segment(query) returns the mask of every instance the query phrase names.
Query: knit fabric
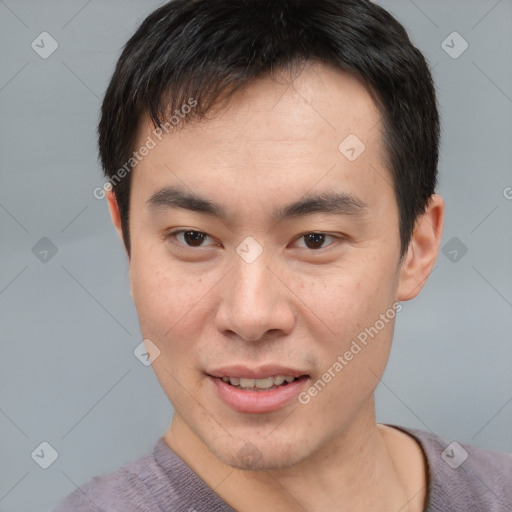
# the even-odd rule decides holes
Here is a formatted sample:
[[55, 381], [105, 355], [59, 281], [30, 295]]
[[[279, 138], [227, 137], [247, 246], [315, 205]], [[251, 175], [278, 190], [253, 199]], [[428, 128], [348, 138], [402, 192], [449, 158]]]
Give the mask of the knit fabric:
[[[114, 473], [92, 478], [88, 483], [71, 493], [53, 512], [236, 512], [202, 481], [198, 475], [160, 438], [156, 443], [153, 452], [123, 466]], [[408, 434], [417, 440], [423, 449], [428, 465], [428, 487], [425, 512], [512, 512], [512, 455], [486, 450], [462, 443], [451, 443], [434, 434], [421, 430], [389, 425]]]

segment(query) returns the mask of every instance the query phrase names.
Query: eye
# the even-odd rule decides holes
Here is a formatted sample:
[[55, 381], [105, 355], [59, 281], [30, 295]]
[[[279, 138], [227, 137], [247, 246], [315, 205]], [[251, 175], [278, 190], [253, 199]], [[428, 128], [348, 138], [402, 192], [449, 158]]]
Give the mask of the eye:
[[[215, 241], [207, 233], [195, 230], [182, 229], [171, 232], [166, 235], [166, 239], [172, 239], [176, 240], [182, 245], [192, 248], [202, 247], [210, 245], [215, 245]], [[314, 250], [322, 249], [333, 244], [337, 237], [319, 232], [312, 232], [300, 236], [296, 242], [299, 247]], [[206, 243], [209, 239], [211, 243]]]
[[206, 244], [202, 243], [211, 238], [208, 234], [199, 231], [193, 230], [178, 230], [168, 233], [165, 237], [170, 239], [173, 238], [182, 244], [188, 247], [200, 247], [206, 245], [212, 245], [215, 243]]
[[321, 249], [332, 244], [334, 242], [324, 245], [328, 239], [335, 240], [336, 237], [323, 233], [308, 233], [303, 235], [297, 239], [299, 241], [303, 239], [304, 243], [303, 247], [310, 249], [315, 250]]

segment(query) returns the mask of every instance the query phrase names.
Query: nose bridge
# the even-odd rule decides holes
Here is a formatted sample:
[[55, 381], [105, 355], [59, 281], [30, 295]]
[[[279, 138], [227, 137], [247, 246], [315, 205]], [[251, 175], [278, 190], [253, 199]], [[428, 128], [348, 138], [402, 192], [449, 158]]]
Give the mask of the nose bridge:
[[268, 266], [269, 262], [267, 256], [262, 254], [253, 261], [247, 260], [237, 255], [230, 275], [230, 279], [226, 281], [221, 303], [217, 315], [217, 323], [219, 330], [233, 332], [245, 340], [257, 340], [264, 336], [267, 331], [274, 330], [279, 330], [283, 333], [289, 332], [293, 328], [294, 316], [285, 289]]
[[240, 305], [250, 308], [255, 308], [256, 312], [258, 311], [263, 312], [270, 309], [274, 287], [272, 281], [274, 277], [267, 266], [266, 260], [262, 256], [255, 261], [250, 263], [243, 261], [236, 262], [234, 272], [237, 283], [237, 293]]

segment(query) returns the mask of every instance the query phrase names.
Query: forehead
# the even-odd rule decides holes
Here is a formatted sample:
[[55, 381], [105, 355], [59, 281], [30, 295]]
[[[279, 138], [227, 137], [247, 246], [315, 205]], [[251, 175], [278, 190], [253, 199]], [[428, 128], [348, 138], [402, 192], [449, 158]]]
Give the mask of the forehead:
[[[379, 130], [373, 130], [380, 121], [380, 113], [366, 87], [353, 74], [316, 62], [312, 62], [304, 65], [301, 71], [291, 72], [283, 70], [256, 79], [230, 96], [226, 104], [213, 107], [202, 122], [188, 124], [184, 122], [172, 131], [175, 139], [186, 138], [194, 131], [193, 136], [201, 136], [205, 141], [217, 144], [228, 144], [232, 140], [270, 143], [293, 139], [297, 140], [312, 141], [316, 134], [323, 133], [335, 141], [344, 135], [347, 130], [353, 129], [362, 138], [372, 142], [375, 135], [378, 139]], [[146, 116], [141, 121], [141, 134], [152, 128]], [[285, 128], [284, 132], [278, 133], [280, 128]], [[308, 132], [304, 133], [304, 128], [309, 128]]]
[[[193, 187], [195, 191], [207, 196], [215, 189], [221, 197], [225, 193], [242, 194], [241, 188], [251, 191], [253, 195], [266, 190], [280, 190], [288, 195], [302, 195], [317, 184], [325, 189], [342, 183], [347, 193], [356, 195], [354, 188], [365, 186], [367, 197], [377, 193], [381, 186], [389, 187], [391, 182], [384, 165], [385, 152], [382, 145], [380, 113], [366, 87], [351, 74], [318, 64], [307, 64], [301, 73], [293, 77], [284, 72], [260, 78], [233, 94], [226, 105], [207, 114], [206, 118], [198, 121], [184, 122], [162, 138], [136, 168], [133, 177], [133, 186], [146, 188], [147, 194], [153, 194], [165, 181]], [[145, 118], [141, 121], [136, 148], [143, 144], [156, 128]]]

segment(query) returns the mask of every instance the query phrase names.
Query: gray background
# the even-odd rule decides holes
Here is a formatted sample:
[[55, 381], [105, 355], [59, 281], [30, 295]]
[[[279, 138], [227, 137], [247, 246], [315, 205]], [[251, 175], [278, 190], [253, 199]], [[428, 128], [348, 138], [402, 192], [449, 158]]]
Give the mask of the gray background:
[[[149, 1], [50, 0], [46, 1], [0, 0], [0, 140], [1, 176], [0, 199], [1, 246], [0, 285], [1, 344], [0, 377], [0, 508], [2, 512], [50, 510], [66, 495], [93, 476], [109, 472], [150, 451], [169, 423], [173, 412], [151, 369], [134, 357], [133, 350], [141, 341], [135, 310], [130, 300], [125, 253], [109, 221], [106, 203], [93, 198], [92, 190], [103, 182], [96, 154], [96, 128], [100, 102], [123, 44], [147, 14], [163, 2]], [[380, 3], [398, 17], [430, 61], [438, 88], [443, 124], [440, 191], [447, 203], [443, 249], [426, 289], [399, 314], [391, 360], [377, 392], [378, 421], [430, 430], [446, 438], [501, 451], [512, 451], [512, 199], [512, 129], [512, 1], [385, 0]], [[30, 456], [43, 440], [58, 451], [58, 459], [45, 471]], [[45, 60], [30, 47], [42, 31], [50, 33], [60, 46]], [[441, 44], [455, 30], [469, 43], [467, 51], [453, 59]], [[452, 54], [462, 48], [462, 40], [452, 37], [443, 45]], [[41, 252], [49, 247], [41, 238], [49, 238], [58, 252]]]

